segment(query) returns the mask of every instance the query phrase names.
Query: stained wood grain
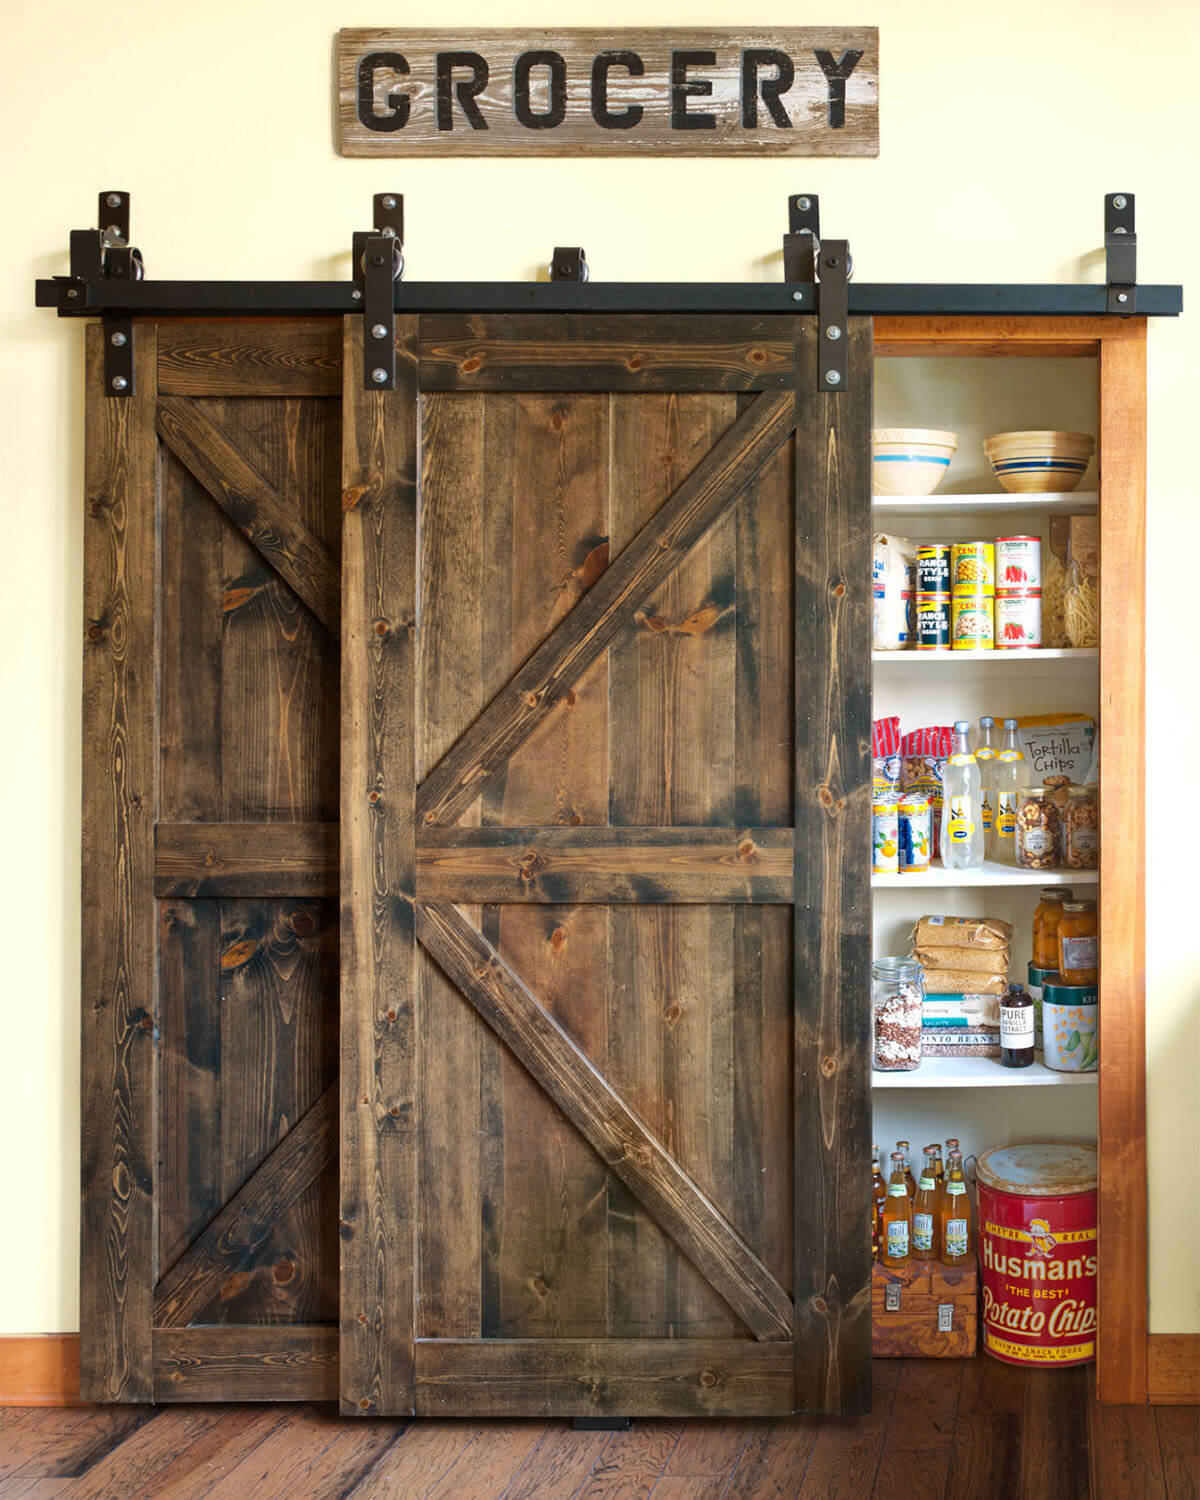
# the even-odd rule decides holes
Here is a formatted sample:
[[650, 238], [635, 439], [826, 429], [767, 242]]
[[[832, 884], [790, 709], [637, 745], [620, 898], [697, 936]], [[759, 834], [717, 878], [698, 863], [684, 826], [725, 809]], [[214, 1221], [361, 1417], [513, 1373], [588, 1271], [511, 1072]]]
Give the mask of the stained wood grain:
[[1144, 338], [1145, 320], [1132, 318], [944, 316], [936, 315], [927, 317], [879, 317], [874, 320], [874, 349], [876, 357], [916, 357], [937, 356], [960, 357], [1094, 357], [1102, 344]]
[[[874, 156], [878, 150], [878, 31], [871, 27], [622, 29], [342, 29], [338, 39], [339, 150], [346, 156], [424, 156], [735, 155]], [[481, 56], [487, 69], [476, 90], [474, 129], [457, 103], [448, 119], [435, 113], [437, 55], [465, 52]], [[742, 103], [742, 69], [745, 50], [783, 50], [792, 61], [778, 101], [771, 109], [760, 100], [748, 126]], [[515, 79], [522, 54], [551, 48], [565, 69], [560, 113], [551, 114], [546, 66], [533, 69], [528, 88], [533, 124], [524, 123], [515, 112]], [[604, 129], [594, 117], [591, 84], [593, 59], [602, 52], [635, 52], [640, 65], [613, 68], [608, 83], [609, 108], [619, 114], [632, 106], [645, 112], [619, 126]], [[673, 55], [698, 48], [691, 60], [690, 84], [704, 96], [683, 101], [690, 114], [702, 113], [710, 124], [675, 125]], [[831, 64], [849, 52], [859, 56], [845, 83], [840, 126], [830, 106], [830, 92], [817, 53], [830, 53]], [[368, 82], [368, 105], [360, 104], [360, 63], [382, 53], [389, 59]], [[767, 66], [763, 79], [780, 77], [776, 66]], [[405, 60], [398, 74], [392, 67], [397, 53]], [[745, 108], [753, 108], [757, 92], [749, 90]], [[473, 76], [461, 67], [455, 78]], [[774, 117], [781, 107], [787, 124]]]
[[575, 684], [641, 602], [706, 533], [764, 458], [784, 441], [794, 425], [793, 397], [768, 393], [760, 396], [745, 417], [718, 443], [567, 616], [420, 785], [417, 808], [424, 825], [449, 822], [478, 795], [556, 703]]
[[251, 1269], [275, 1228], [275, 1217], [289, 1209], [337, 1153], [337, 1092], [330, 1087], [290, 1131], [239, 1192], [235, 1194], [160, 1283], [155, 1293], [154, 1314], [157, 1327], [186, 1325], [220, 1289], [220, 1282]]
[[[74, 1407], [79, 1405], [79, 1337], [75, 1334], [35, 1334], [31, 1335], [8, 1335], [0, 1339], [0, 1406], [11, 1408], [26, 1407]], [[0, 1478], [4, 1472], [4, 1461], [0, 1459]], [[11, 1424], [12, 1412], [5, 1419]]]
[[[1140, 858], [1117, 879], [1109, 878], [1112, 862], [1102, 874], [1098, 905], [1104, 957], [1100, 982], [1100, 1063], [1098, 1129], [1098, 1300], [1097, 1386], [1101, 1401], [1140, 1405], [1147, 1399], [1148, 1255], [1146, 1136], [1144, 863]], [[1108, 851], [1122, 848], [1145, 820], [1145, 551], [1146, 353], [1144, 320], [1136, 320], [1142, 336], [1102, 342], [1100, 360], [1100, 708], [1105, 730], [1101, 783], [1100, 837]]]
[[240, 1327], [157, 1328], [154, 1332], [154, 1400], [177, 1402], [334, 1400], [338, 1389], [337, 1329], [334, 1325], [287, 1325]]
[[604, 317], [513, 314], [434, 315], [421, 317], [421, 381], [422, 389], [577, 393], [581, 390], [703, 392], [790, 388], [794, 380], [794, 344], [788, 320], [779, 318], [673, 319], [668, 330], [659, 319], [613, 314]]
[[413, 1269], [415, 1190], [413, 1039], [415, 984], [413, 943], [416, 627], [417, 326], [413, 317], [397, 320], [397, 388], [391, 392], [361, 391], [362, 319], [345, 319], [344, 363], [341, 906], [341, 1408], [349, 1414], [396, 1414], [412, 1410]]
[[144, 896], [152, 887], [155, 792], [155, 608], [157, 527], [154, 328], [139, 333], [134, 352], [134, 395], [117, 400], [104, 395], [103, 329], [88, 327], [85, 450], [81, 1011], [82, 1016], [80, 1386], [84, 1400], [147, 1401], [151, 1391], [150, 1302], [154, 1262], [155, 1072], [153, 1031], [157, 1017], [153, 906]]
[[157, 428], [162, 440], [212, 496], [248, 540], [335, 638], [340, 630], [339, 576], [335, 559], [226, 435], [189, 398], [168, 396], [158, 401]]
[[245, 897], [336, 896], [339, 867], [338, 827], [336, 823], [211, 823], [158, 823], [155, 832], [155, 894], [159, 897]]
[[860, 582], [868, 577], [870, 537], [871, 324], [865, 320], [850, 320], [849, 388], [839, 395], [809, 396], [816, 387], [818, 330], [812, 320], [801, 320], [797, 352], [795, 678], [795, 801], [797, 829], [795, 883], [795, 1211], [796, 1385], [798, 1410], [853, 1414], [870, 1403], [870, 1251], [868, 1177], [870, 1156], [869, 1017], [862, 998], [869, 992], [871, 929], [869, 870], [863, 855], [869, 831], [871, 694], [869, 597]]
[[1194, 1413], [1175, 1406], [1159, 1406], [1154, 1411], [1163, 1469], [1163, 1477], [1168, 1500], [1195, 1500], [1200, 1493], [1200, 1438]]
[[768, 1414], [790, 1410], [791, 1353], [788, 1344], [749, 1340], [491, 1339], [482, 1341], [422, 1340], [416, 1344], [418, 1411], [424, 1415], [504, 1415], [589, 1416], [622, 1415], [633, 1409], [647, 1415], [726, 1416], [749, 1411]]
[[1151, 1404], [1173, 1405], [1177, 1404], [1200, 1405], [1200, 1333], [1185, 1334], [1150, 1334], [1148, 1341], [1148, 1398]]
[[790, 902], [794, 858], [792, 829], [756, 828], [737, 830], [694, 828], [540, 828], [500, 826], [483, 829], [430, 829], [417, 846], [418, 895], [425, 902], [640, 902], [681, 903]]
[[887, 1440], [879, 1462], [872, 1495], [889, 1498], [898, 1494], [944, 1495], [949, 1470], [964, 1362], [928, 1359], [906, 1360], [902, 1364], [891, 1407]]
[[547, 1013], [490, 944], [450, 907], [420, 906], [416, 914], [417, 936], [441, 967], [607, 1163], [655, 1217], [759, 1339], [785, 1338], [790, 1332], [790, 1299], [749, 1248]]
[[204, 319], [163, 319], [158, 326], [158, 390], [161, 395], [202, 396], [340, 396], [342, 388], [341, 357], [341, 329], [336, 319]]
[[[1167, 1500], [1168, 1493], [1155, 1411], [1147, 1405], [1098, 1408], [1089, 1404], [1090, 1428], [1088, 1442], [1091, 1476], [1090, 1494], [1097, 1500], [1122, 1500], [1129, 1496], [1143, 1497], [1147, 1500]], [[1103, 1414], [1098, 1420], [1097, 1413], [1102, 1410]]]
[[971, 1500], [980, 1495], [1016, 1495], [1019, 1491], [1023, 1370], [981, 1355], [963, 1365], [945, 1494], [948, 1500]]

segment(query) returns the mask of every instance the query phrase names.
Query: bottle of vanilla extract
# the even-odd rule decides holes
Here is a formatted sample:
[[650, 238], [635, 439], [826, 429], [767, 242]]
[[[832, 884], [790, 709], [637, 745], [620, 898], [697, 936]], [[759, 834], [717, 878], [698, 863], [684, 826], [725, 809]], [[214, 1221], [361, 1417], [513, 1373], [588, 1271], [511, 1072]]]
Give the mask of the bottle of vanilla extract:
[[1023, 1068], [1032, 1065], [1035, 1059], [1035, 1009], [1033, 1000], [1020, 984], [1009, 985], [1008, 993], [1000, 1001], [1000, 1062], [1008, 1068]]

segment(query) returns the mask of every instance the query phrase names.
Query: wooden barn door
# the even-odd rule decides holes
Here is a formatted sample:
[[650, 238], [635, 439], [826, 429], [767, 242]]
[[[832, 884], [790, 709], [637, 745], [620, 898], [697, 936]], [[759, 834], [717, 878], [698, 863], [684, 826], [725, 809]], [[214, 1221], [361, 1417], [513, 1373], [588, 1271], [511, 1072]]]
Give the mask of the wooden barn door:
[[337, 1386], [339, 612], [341, 418], [340, 329], [328, 324], [256, 321], [135, 323], [133, 394], [119, 399], [104, 394], [103, 327], [88, 327], [84, 632], [81, 1395], [92, 1401], [290, 1399], [334, 1396]]
[[817, 394], [815, 320], [562, 315], [401, 317], [397, 392], [362, 391], [362, 320], [348, 318], [344, 367], [341, 916], [342, 1013], [341, 1394], [345, 1412], [472, 1415], [752, 1414], [861, 1410], [869, 1401], [869, 598], [870, 324], [852, 327], [849, 391]]

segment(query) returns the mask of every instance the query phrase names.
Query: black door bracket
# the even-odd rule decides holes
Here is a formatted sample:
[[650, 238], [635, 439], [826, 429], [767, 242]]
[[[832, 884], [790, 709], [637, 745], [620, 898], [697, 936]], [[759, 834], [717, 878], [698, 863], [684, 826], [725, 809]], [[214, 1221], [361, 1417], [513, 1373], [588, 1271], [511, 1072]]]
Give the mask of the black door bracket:
[[797, 194], [789, 198], [789, 228], [783, 243], [785, 281], [798, 284], [791, 296], [806, 311], [814, 299], [818, 318], [818, 354], [817, 389], [835, 394], [848, 388], [847, 332], [848, 300], [847, 284], [854, 270], [847, 240], [820, 240], [819, 197], [815, 194]]
[[1105, 196], [1105, 230], [1107, 313], [1125, 316], [1135, 314], [1137, 310], [1136, 255], [1137, 242], [1134, 211], [1135, 199], [1133, 193], [1112, 193]]
[[373, 197], [374, 230], [367, 232], [355, 232], [352, 241], [354, 279], [353, 300], [362, 304], [364, 323], [364, 350], [363, 383], [366, 390], [396, 390], [394, 287], [403, 275], [403, 196], [384, 192]]

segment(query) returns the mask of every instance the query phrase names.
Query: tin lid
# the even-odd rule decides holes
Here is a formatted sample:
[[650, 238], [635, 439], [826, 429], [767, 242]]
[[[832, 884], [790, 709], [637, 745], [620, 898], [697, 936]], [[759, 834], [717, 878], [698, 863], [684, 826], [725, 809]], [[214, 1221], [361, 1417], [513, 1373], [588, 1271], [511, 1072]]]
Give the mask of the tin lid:
[[1024, 1196], [1048, 1197], [1087, 1192], [1095, 1189], [1098, 1179], [1096, 1150], [1094, 1146], [1073, 1142], [1060, 1141], [1028, 1143], [989, 1149], [979, 1157], [976, 1168], [977, 1179], [991, 1188]]
[[1064, 1007], [1075, 1007], [1098, 1004], [1098, 989], [1094, 986], [1067, 985], [1062, 982], [1056, 973], [1043, 987], [1043, 1002]]
[[1058, 970], [1038, 967], [1031, 960], [1028, 966], [1029, 983], [1040, 987], [1048, 983], [1053, 984], [1059, 977]]

